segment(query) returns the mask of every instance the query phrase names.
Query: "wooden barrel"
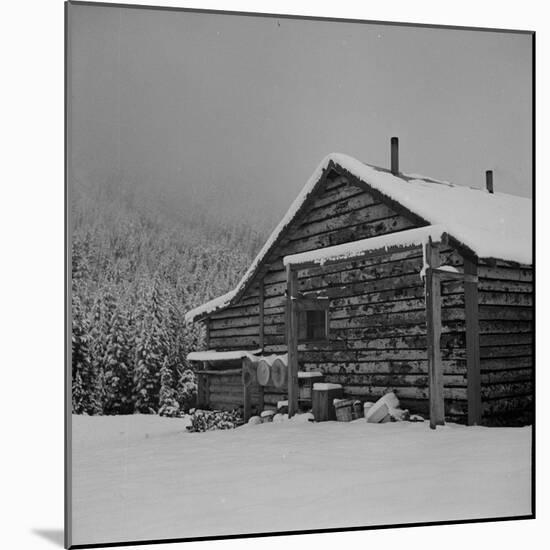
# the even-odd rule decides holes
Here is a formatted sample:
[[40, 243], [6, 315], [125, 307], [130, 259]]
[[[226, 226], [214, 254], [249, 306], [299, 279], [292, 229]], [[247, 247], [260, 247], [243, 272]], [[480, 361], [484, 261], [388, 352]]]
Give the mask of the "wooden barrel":
[[283, 355], [275, 358], [272, 364], [271, 371], [273, 383], [277, 388], [283, 388], [287, 386], [288, 366], [288, 360], [287, 355]]
[[257, 377], [258, 384], [262, 386], [266, 386], [272, 384], [272, 365], [273, 357], [264, 357], [258, 362], [256, 375]]

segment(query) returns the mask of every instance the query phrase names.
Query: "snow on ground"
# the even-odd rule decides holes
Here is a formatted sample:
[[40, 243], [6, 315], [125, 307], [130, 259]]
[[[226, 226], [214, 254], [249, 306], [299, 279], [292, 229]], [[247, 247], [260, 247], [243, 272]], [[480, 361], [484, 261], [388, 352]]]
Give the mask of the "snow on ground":
[[137, 415], [113, 417], [73, 416], [73, 545], [159, 538], [176, 538], [448, 520], [521, 515], [530, 513], [530, 463], [531, 429], [468, 427], [450, 424], [431, 431], [427, 423], [367, 424], [363, 419], [348, 423], [273, 423], [205, 433], [186, 433], [186, 420]]

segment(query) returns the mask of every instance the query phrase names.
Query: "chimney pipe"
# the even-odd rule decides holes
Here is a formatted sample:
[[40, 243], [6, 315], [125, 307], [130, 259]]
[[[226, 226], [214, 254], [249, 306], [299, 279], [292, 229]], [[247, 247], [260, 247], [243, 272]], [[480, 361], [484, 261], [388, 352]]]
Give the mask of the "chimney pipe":
[[494, 193], [493, 182], [493, 171], [491, 170], [487, 170], [486, 173], [486, 188], [488, 192], [492, 194]]
[[395, 175], [399, 174], [399, 141], [397, 137], [391, 137], [391, 173]]

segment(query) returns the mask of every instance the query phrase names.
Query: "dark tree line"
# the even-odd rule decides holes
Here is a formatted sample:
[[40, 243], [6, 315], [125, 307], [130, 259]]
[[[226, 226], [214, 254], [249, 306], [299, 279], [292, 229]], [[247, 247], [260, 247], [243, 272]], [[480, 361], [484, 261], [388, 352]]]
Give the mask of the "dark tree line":
[[72, 407], [75, 414], [112, 414], [155, 413], [175, 417], [191, 405], [196, 393], [195, 374], [185, 358], [188, 353], [204, 346], [204, 336], [199, 326], [185, 324], [184, 315], [187, 310], [233, 288], [262, 242], [262, 237], [244, 225], [218, 227], [204, 220], [188, 222], [162, 217], [152, 201], [108, 194], [90, 194], [79, 188], [72, 203]]

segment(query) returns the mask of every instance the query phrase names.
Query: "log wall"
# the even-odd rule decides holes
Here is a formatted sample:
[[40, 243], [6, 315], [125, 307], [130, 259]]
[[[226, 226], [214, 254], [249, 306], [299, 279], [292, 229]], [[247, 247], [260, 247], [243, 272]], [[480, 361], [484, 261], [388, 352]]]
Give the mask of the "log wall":
[[479, 285], [480, 346], [481, 388], [483, 423], [488, 425], [511, 424], [524, 424], [532, 422], [533, 389], [534, 369], [533, 280], [531, 267], [524, 266], [520, 267], [498, 262], [496, 266], [480, 265], [478, 269]]
[[[389, 390], [395, 390], [405, 407], [424, 415], [428, 414], [428, 382], [424, 286], [419, 274], [423, 262], [421, 248], [333, 266], [304, 270], [299, 273], [299, 288], [303, 293], [330, 298], [329, 342], [321, 344], [299, 344], [299, 361], [301, 370], [324, 372], [327, 381], [341, 383], [346, 394], [365, 400], [374, 400]], [[210, 348], [222, 350], [263, 348], [265, 354], [286, 352], [285, 321], [286, 275], [282, 258], [287, 255], [408, 229], [419, 225], [362, 190], [339, 179], [330, 183], [314, 198], [308, 210], [287, 232], [287, 236], [266, 259], [265, 266], [239, 303], [210, 316], [208, 330]], [[530, 411], [532, 380], [532, 280], [529, 268], [516, 269], [504, 263], [494, 267], [479, 266], [480, 349], [483, 419], [486, 423], [520, 418]], [[461, 281], [442, 281], [442, 330], [441, 349], [444, 371], [445, 412], [448, 420], [467, 422], [467, 384], [464, 285]], [[458, 253], [449, 248], [442, 250], [442, 263], [463, 267], [463, 261]], [[265, 404], [272, 407], [287, 395], [284, 391], [266, 388]], [[228, 392], [236, 398], [238, 391], [228, 385]], [[260, 293], [264, 299], [260, 308]]]
[[[404, 406], [412, 411], [426, 415], [428, 411], [428, 377], [426, 320], [424, 293], [424, 284], [419, 275], [423, 262], [421, 246], [415, 250], [387, 255], [367, 260], [301, 272], [300, 285], [307, 294], [326, 296], [330, 299], [329, 342], [323, 345], [302, 344], [299, 348], [299, 362], [303, 370], [324, 372], [326, 381], [343, 384], [346, 395], [364, 400], [375, 400], [388, 391], [395, 391]], [[443, 332], [441, 341], [447, 418], [464, 422], [466, 412], [466, 362], [463, 285], [446, 281], [442, 286], [442, 310]], [[461, 265], [461, 257], [449, 250], [442, 252], [446, 264]]]

